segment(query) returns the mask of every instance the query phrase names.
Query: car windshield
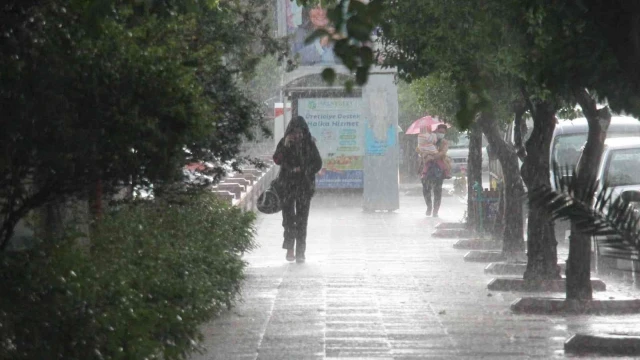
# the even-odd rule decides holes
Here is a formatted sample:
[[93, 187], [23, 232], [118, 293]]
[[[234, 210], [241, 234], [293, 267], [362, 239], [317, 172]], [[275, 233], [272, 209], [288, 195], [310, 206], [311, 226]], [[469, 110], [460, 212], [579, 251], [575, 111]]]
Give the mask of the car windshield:
[[453, 142], [448, 146], [451, 148], [468, 148], [469, 142], [470, 141], [467, 135], [465, 134], [460, 134], [458, 138], [458, 141], [454, 143]]
[[[468, 134], [464, 133], [460, 133], [456, 142], [450, 142], [449, 147], [450, 148], [468, 148], [470, 140]], [[483, 134], [482, 141], [482, 145], [483, 147], [487, 146], [487, 141]]]
[[632, 148], [634, 149], [613, 150], [607, 164], [605, 183], [611, 187], [632, 185], [636, 185], [640, 184], [640, 148]]
[[[562, 167], [569, 166], [569, 168], [573, 168], [577, 165], [584, 145], [587, 139], [587, 133], [578, 133], [580, 134], [562, 135], [556, 137], [552, 149], [552, 160]], [[627, 132], [610, 132], [607, 137], [609, 138], [622, 137], [627, 137], [631, 135]], [[638, 134], [630, 134], [634, 136]]]

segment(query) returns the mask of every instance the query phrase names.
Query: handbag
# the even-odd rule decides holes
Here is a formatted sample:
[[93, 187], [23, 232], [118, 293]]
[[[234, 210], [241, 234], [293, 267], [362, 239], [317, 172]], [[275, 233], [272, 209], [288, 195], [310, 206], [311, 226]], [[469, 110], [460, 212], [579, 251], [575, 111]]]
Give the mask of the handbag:
[[432, 162], [427, 171], [426, 178], [429, 179], [439, 180], [444, 178], [444, 171], [434, 162]]
[[278, 190], [279, 186], [279, 182], [277, 178], [272, 181], [267, 189], [261, 193], [257, 200], [256, 206], [259, 211], [266, 214], [274, 214], [282, 210], [282, 206]]

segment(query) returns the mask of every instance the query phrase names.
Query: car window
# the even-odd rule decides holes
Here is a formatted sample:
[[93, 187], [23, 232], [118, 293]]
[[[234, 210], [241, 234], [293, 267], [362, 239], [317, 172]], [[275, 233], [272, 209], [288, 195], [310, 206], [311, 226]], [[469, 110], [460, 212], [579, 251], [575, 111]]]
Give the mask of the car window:
[[[456, 143], [452, 142], [449, 144], [449, 148], [468, 148], [470, 140], [467, 134], [465, 133], [461, 133], [458, 137], [458, 139]], [[482, 141], [482, 146], [485, 147], [487, 146], [487, 141], [484, 135], [483, 134]]]
[[[552, 160], [562, 167], [568, 166], [571, 168], [577, 166], [583, 147], [586, 143], [587, 137], [587, 133], [579, 133], [581, 134], [561, 135], [556, 137], [552, 146]], [[607, 134], [607, 138], [625, 137], [632, 136], [639, 136], [637, 127], [625, 132], [624, 129], [618, 129]]]
[[610, 187], [632, 185], [636, 185], [640, 184], [640, 148], [631, 149], [617, 150], [612, 151], [607, 163], [605, 183]]
[[449, 148], [468, 148], [470, 140], [466, 134], [460, 134], [458, 137], [458, 141], [454, 143], [453, 142], [449, 144]]
[[552, 147], [552, 160], [562, 167], [568, 166], [572, 168], [576, 166], [581, 153], [581, 150], [587, 138], [587, 134], [576, 134], [572, 135], [567, 135], [557, 136]]

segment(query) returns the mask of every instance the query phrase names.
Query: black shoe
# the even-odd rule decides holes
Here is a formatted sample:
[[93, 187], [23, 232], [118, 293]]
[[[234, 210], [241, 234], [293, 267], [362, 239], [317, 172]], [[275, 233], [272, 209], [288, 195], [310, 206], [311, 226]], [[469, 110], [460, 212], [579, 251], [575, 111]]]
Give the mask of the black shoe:
[[433, 213], [432, 217], [434, 218], [438, 218], [439, 217], [437, 213]]
[[431, 216], [432, 212], [432, 211], [431, 209], [427, 209], [425, 215], [427, 216]]
[[296, 259], [296, 263], [305, 263], [305, 257], [303, 256], [297, 256]]

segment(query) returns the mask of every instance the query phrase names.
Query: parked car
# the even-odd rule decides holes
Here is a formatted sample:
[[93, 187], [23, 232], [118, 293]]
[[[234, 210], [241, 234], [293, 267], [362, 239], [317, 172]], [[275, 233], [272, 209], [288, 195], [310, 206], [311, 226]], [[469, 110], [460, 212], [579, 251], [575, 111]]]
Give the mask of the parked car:
[[[554, 162], [561, 166], [575, 167], [576, 166], [583, 147], [587, 139], [588, 129], [588, 124], [586, 118], [578, 118], [571, 120], [559, 120], [554, 131], [551, 143], [550, 156], [549, 160], [551, 167], [550, 179], [553, 187], [555, 184], [554, 180], [553, 165]], [[640, 121], [632, 117], [622, 116], [613, 116], [607, 134], [607, 138], [636, 136], [640, 136]], [[525, 123], [526, 127], [523, 133], [523, 142], [526, 142], [530, 136], [533, 129], [533, 123], [532, 119], [527, 119]], [[505, 140], [511, 144], [515, 143], [514, 127], [512, 122], [508, 127], [505, 133]]]
[[[565, 120], [558, 123], [554, 132], [551, 145], [550, 158], [550, 164], [556, 163], [560, 166], [567, 166], [574, 168], [578, 163], [584, 145], [587, 139], [588, 129], [588, 124], [586, 118], [579, 118], [574, 120]], [[607, 134], [607, 138], [615, 138], [640, 136], [640, 120], [631, 117], [613, 116]], [[552, 166], [550, 174], [552, 186], [555, 190], [554, 171]]]
[[[588, 124], [586, 118], [579, 118], [574, 120], [568, 120], [560, 121], [556, 128], [551, 142], [550, 161], [551, 166], [555, 161], [560, 167], [568, 166], [573, 169], [578, 164], [582, 151], [587, 139], [588, 131]], [[607, 139], [616, 139], [615, 142], [621, 137], [640, 136], [640, 120], [631, 117], [613, 116], [607, 132]], [[570, 233], [570, 224], [566, 221], [557, 221], [554, 226], [557, 240], [567, 240]], [[554, 170], [552, 165], [550, 171], [551, 185], [555, 190]]]
[[[611, 200], [614, 201], [619, 197], [627, 193], [636, 193], [640, 192], [640, 136], [633, 137], [613, 138], [606, 139], [602, 157], [597, 169], [596, 178], [599, 184], [598, 192], [602, 190], [604, 186], [608, 187], [611, 194]], [[629, 260], [619, 260], [598, 258], [599, 267], [616, 268], [620, 270], [632, 270], [632, 262]], [[597, 248], [594, 241], [593, 251], [597, 254]]]
[[[463, 169], [466, 171], [468, 163], [469, 145], [469, 139], [466, 134], [461, 134], [459, 137], [457, 142], [450, 142], [447, 155], [452, 159], [452, 173], [457, 174], [461, 173]], [[482, 167], [483, 171], [488, 170], [488, 157], [485, 138], [483, 136], [482, 159]]]
[[606, 139], [602, 157], [598, 166], [596, 179], [599, 184], [599, 191], [605, 186], [608, 187], [612, 197], [611, 200], [614, 201], [623, 193], [627, 191], [640, 191], [640, 135], [633, 137], [611, 138]]
[[[551, 186], [555, 189], [554, 173], [553, 166], [554, 162], [561, 166], [566, 166], [575, 167], [581, 154], [582, 149], [587, 139], [588, 131], [588, 124], [586, 118], [578, 118], [571, 120], [559, 120], [556, 126], [552, 137], [549, 162], [550, 164], [550, 174]], [[640, 121], [632, 117], [622, 116], [613, 116], [607, 134], [607, 138], [616, 138], [634, 136], [640, 136]], [[555, 232], [557, 240], [567, 239], [570, 227], [568, 222], [562, 221], [555, 222]], [[532, 119], [525, 120], [526, 127], [523, 132], [523, 143], [529, 138], [533, 129], [533, 123]], [[512, 122], [508, 127], [505, 133], [505, 140], [514, 145], [514, 127]], [[502, 174], [499, 164], [492, 164], [491, 176], [501, 182]]]

